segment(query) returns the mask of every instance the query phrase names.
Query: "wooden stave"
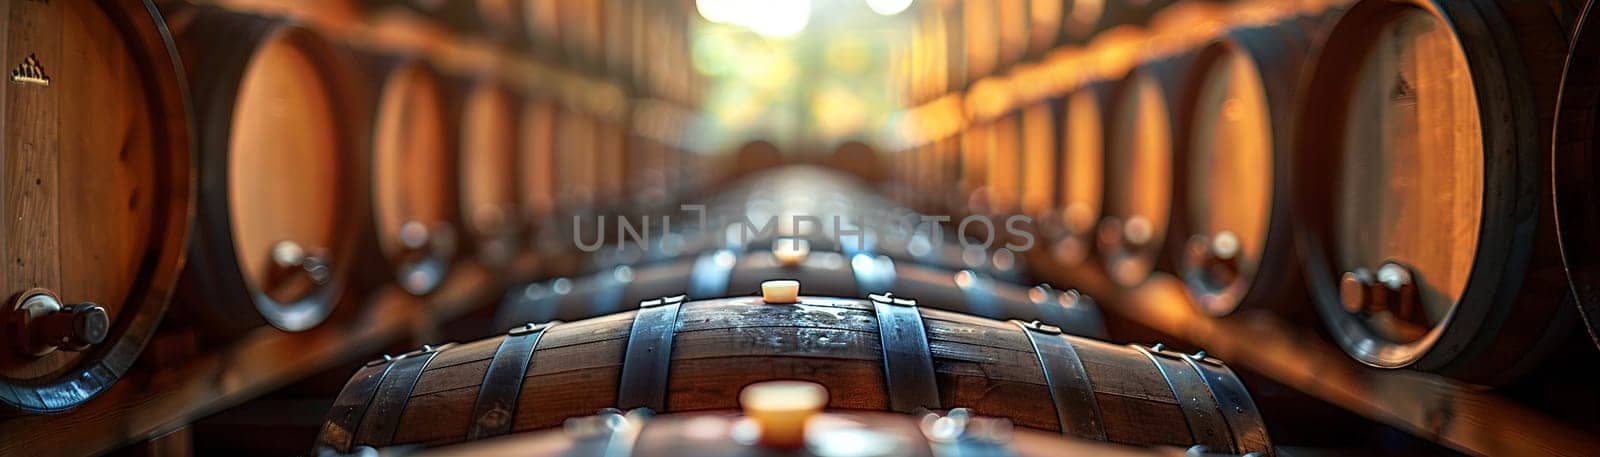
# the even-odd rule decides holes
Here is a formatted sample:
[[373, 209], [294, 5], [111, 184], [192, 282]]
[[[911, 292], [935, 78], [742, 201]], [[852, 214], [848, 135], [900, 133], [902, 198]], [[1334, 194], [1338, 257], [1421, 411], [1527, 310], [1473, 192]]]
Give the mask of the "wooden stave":
[[[1150, 60], [1140, 64], [1115, 84], [1105, 111], [1104, 163], [1102, 203], [1100, 218], [1095, 230], [1094, 252], [1099, 260], [1102, 274], [1118, 287], [1128, 289], [1136, 288], [1157, 271], [1177, 271], [1178, 261], [1174, 256], [1183, 243], [1173, 241], [1173, 234], [1187, 232], [1184, 220], [1176, 210], [1176, 202], [1185, 198], [1184, 191], [1177, 186], [1178, 165], [1182, 162], [1179, 140], [1187, 137], [1187, 118], [1180, 101], [1186, 98], [1184, 84], [1195, 56], [1191, 51]], [[1116, 128], [1124, 98], [1135, 92], [1138, 78], [1149, 78], [1162, 99], [1167, 127], [1164, 132], [1169, 138], [1167, 170], [1162, 174], [1169, 178], [1165, 209], [1156, 210], [1166, 215], [1166, 224], [1152, 224], [1152, 238], [1143, 249], [1133, 252], [1107, 242], [1102, 235], [1107, 221], [1116, 218], [1126, 223], [1128, 214], [1114, 214], [1120, 210], [1112, 208], [1113, 196], [1121, 191], [1121, 186], [1137, 183], [1118, 182], [1116, 174]], [[1123, 277], [1115, 272], [1123, 265], [1135, 265], [1140, 273], [1132, 277]]]
[[[1307, 67], [1301, 90], [1309, 94], [1339, 82], [1329, 75], [1345, 71], [1327, 60], [1352, 61], [1360, 49], [1339, 49], [1337, 35], [1369, 35], [1348, 30], [1347, 20], [1385, 18], [1383, 7], [1417, 9], [1448, 24], [1463, 51], [1477, 91], [1484, 142], [1485, 198], [1485, 220], [1480, 227], [1472, 278], [1498, 278], [1496, 282], [1469, 282], [1444, 325], [1436, 325], [1424, 340], [1410, 343], [1407, 357], [1379, 359], [1355, 346], [1374, 340], [1339, 306], [1336, 276], [1328, 264], [1330, 243], [1317, 226], [1324, 225], [1327, 192], [1317, 188], [1318, 164], [1310, 159], [1320, 144], [1339, 144], [1324, 137], [1328, 119], [1343, 115], [1344, 107], [1318, 112], [1316, 100], [1308, 97], [1297, 111], [1294, 165], [1296, 238], [1313, 303], [1334, 340], [1351, 356], [1364, 364], [1381, 368], [1412, 368], [1491, 387], [1507, 384], [1533, 368], [1566, 338], [1575, 317], [1572, 290], [1562, 275], [1554, 224], [1548, 158], [1556, 89], [1550, 72], [1557, 72], [1566, 52], [1563, 44], [1555, 57], [1551, 43], [1567, 40], [1571, 32], [1560, 4], [1567, 0], [1551, 0], [1545, 5], [1487, 0], [1466, 4], [1421, 0], [1362, 0], [1348, 6], [1326, 30]], [[1483, 255], [1495, 251], [1508, 266], [1484, 266]], [[1485, 228], [1491, 215], [1500, 215], [1493, 228]], [[1515, 175], [1489, 172], [1516, 169]], [[1394, 347], [1395, 343], [1377, 342], [1379, 346]], [[1462, 42], [1462, 32], [1474, 39]], [[1493, 113], [1521, 113], [1494, 117]]]
[[[382, 139], [381, 125], [385, 92], [394, 79], [409, 71], [418, 71], [434, 83], [430, 88], [439, 98], [438, 108], [442, 120], [448, 119], [450, 95], [445, 76], [427, 61], [404, 55], [373, 52], [357, 52], [356, 56], [366, 81], [372, 82], [359, 95], [362, 101], [361, 120], [365, 126], [362, 150], [365, 157], [369, 222], [365, 224], [371, 229], [363, 239], [360, 258], [365, 262], [358, 269], [360, 290], [369, 290], [389, 284], [402, 284], [401, 288], [412, 295], [425, 296], [434, 292], [451, 278], [457, 263], [463, 257], [458, 246], [441, 249], [418, 261], [411, 262], [391, 256], [382, 245], [399, 227], [383, 227], [379, 210], [381, 199], [394, 197], [383, 195], [379, 188], [378, 162], [381, 158], [378, 144]], [[447, 181], [442, 187], [453, 190], [460, 187], [455, 182], [458, 178], [454, 157], [443, 160], [447, 165], [437, 173]], [[407, 274], [415, 272], [433, 272], [433, 280], [424, 287], [408, 287], [403, 284]], [[445, 122], [440, 142], [449, 150], [440, 153], [453, 156], [458, 134]], [[464, 226], [458, 210], [446, 210], [447, 217], [440, 221], [456, 234]], [[452, 205], [460, 199], [453, 195], [434, 195]]]
[[1600, 103], [1600, 71], [1594, 63], [1600, 62], [1600, 24], [1594, 21], [1600, 17], [1592, 5], [1582, 13], [1582, 19], [1574, 30], [1573, 46], [1565, 64], [1559, 97], [1555, 129], [1553, 170], [1555, 209], [1564, 267], [1579, 311], [1594, 343], [1600, 346], [1600, 291], [1594, 286], [1600, 283], [1600, 266], [1589, 253], [1596, 252], [1596, 238], [1589, 236], [1600, 223], [1600, 214], [1593, 203], [1600, 198], [1595, 191], [1600, 189], [1589, 172], [1595, 169], [1596, 160], [1595, 135], [1597, 119], [1594, 110]]
[[[1169, 244], [1169, 255], [1178, 260], [1177, 269], [1198, 309], [1214, 316], [1225, 316], [1241, 308], [1259, 308], [1274, 309], [1292, 316], [1300, 313], [1296, 309], [1285, 309], [1284, 304], [1302, 301], [1305, 295], [1299, 257], [1295, 244], [1291, 211], [1293, 207], [1290, 152], [1293, 145], [1293, 118], [1299, 98], [1297, 83], [1304, 69], [1311, 44], [1311, 31], [1303, 23], [1293, 20], [1284, 23], [1231, 30], [1201, 50], [1194, 63], [1182, 99], [1184, 122], [1192, 124], [1197, 114], [1197, 95], [1204, 76], [1199, 74], [1227, 52], [1235, 52], [1250, 60], [1259, 72], [1257, 79], [1262, 82], [1273, 137], [1274, 163], [1271, 179], [1274, 191], [1268, 205], [1262, 252], [1253, 278], [1244, 278], [1220, 292], [1201, 283], [1196, 256], [1187, 250], [1183, 241], [1196, 234], [1191, 226], [1182, 233], [1173, 233], [1175, 242]], [[1174, 189], [1188, 189], [1187, 171], [1193, 164], [1191, 154], [1184, 152], [1176, 156]], [[1188, 219], [1190, 197], [1174, 199], [1174, 212], [1181, 219]], [[1229, 304], [1217, 307], [1199, 306], [1201, 300], [1218, 300]], [[1182, 138], [1174, 144], [1181, 149], [1190, 147], [1190, 138]], [[1191, 126], [1186, 135], [1195, 134]]]
[[[150, 341], [166, 312], [185, 262], [184, 249], [187, 244], [196, 203], [197, 176], [193, 168], [195, 136], [189, 105], [187, 84], [174, 42], [159, 11], [152, 0], [137, 2], [102, 0], [94, 2], [120, 27], [126, 46], [143, 55], [137, 57], [140, 69], [151, 76], [144, 80], [152, 107], [162, 112], [153, 119], [169, 119], [164, 123], [157, 123], [157, 150], [167, 153], [166, 166], [156, 165], [156, 172], [177, 179], [158, 180], [157, 185], [167, 205], [179, 208], [164, 212], [166, 217], [156, 219], [152, 237], [162, 234], [147, 251], [155, 258], [147, 258], [139, 273], [144, 280], [134, 282], [129, 302], [138, 302], [137, 311], [127, 306], [111, 326], [104, 342], [89, 350], [82, 359], [49, 380], [35, 379], [18, 382], [0, 378], [0, 417], [24, 414], [56, 413], [71, 409], [104, 393], [127, 371]], [[57, 8], [64, 2], [47, 3], [23, 2], [0, 10], [13, 15], [23, 8]]]
[[[879, 257], [872, 261], [881, 270], [887, 261], [890, 277], [857, 275], [854, 262], [835, 252], [816, 252], [801, 265], [789, 267], [779, 264], [771, 253], [758, 251], [740, 255], [724, 250], [734, 263], [712, 280], [708, 292], [705, 277], [719, 274], [701, 264], [721, 252], [640, 268], [622, 267], [581, 278], [563, 278], [511, 288], [502, 301], [495, 320], [496, 328], [508, 328], [526, 322], [586, 319], [631, 309], [641, 301], [663, 296], [686, 295], [693, 299], [713, 299], [759, 292], [762, 281], [792, 278], [801, 282], [803, 294], [866, 298], [871, 294], [889, 293], [921, 300], [924, 306], [994, 319], [1036, 320], [1060, 327], [1070, 334], [1098, 338], [1106, 336], [1101, 314], [1093, 299], [1074, 290], [1057, 290], [1045, 284], [1027, 288], [968, 271], [959, 272], [891, 262]], [[1059, 306], [1060, 300], [1071, 300], [1072, 307]], [[862, 279], [882, 281], [877, 284], [861, 284]]]
[[[671, 374], [665, 412], [720, 410], [736, 407], [732, 402], [737, 390], [748, 382], [770, 379], [801, 379], [824, 384], [832, 391], [831, 406], [844, 410], [885, 410], [885, 392], [863, 386], [860, 379], [845, 381], [845, 377], [882, 377], [881, 357], [862, 357], [880, 349], [875, 337], [850, 334], [877, 329], [869, 301], [807, 297], [803, 306], [761, 304], [759, 298], [739, 298], [685, 303], [677, 319]], [[969, 365], [978, 355], [964, 355], [964, 351], [1015, 351], [1009, 363], [1036, 376], [1040, 361], [1017, 325], [934, 310], [921, 310], [928, 327], [929, 343], [941, 380], [952, 378], [962, 382], [937, 381], [944, 406], [971, 406], [977, 414], [1008, 418], [1025, 427], [1059, 432], [1053, 408], [1044, 412], [1031, 405], [1051, 403], [1043, 385], [1016, 380], [1019, 375], [981, 381], [962, 377], [976, 368], [985, 373], [1000, 373], [1006, 363]], [[1185, 408], [1162, 401], [1161, 393], [1171, 394], [1169, 382], [1141, 352], [1152, 350], [1138, 346], [1122, 347], [1075, 337], [1064, 337], [1079, 353], [1096, 393], [1109, 441], [1128, 444], [1189, 446], [1196, 437], [1178, 411]], [[633, 313], [619, 314], [549, 327], [524, 378], [572, 375], [587, 370], [583, 380], [523, 382], [522, 391], [529, 392], [528, 385], [556, 388], [538, 395], [540, 401], [573, 401], [584, 392], [603, 397], [563, 405], [552, 418], [516, 413], [514, 432], [560, 425], [566, 417], [584, 415], [612, 405], [612, 391], [602, 386], [618, 382], [616, 366], [605, 360], [601, 368], [567, 367], [574, 361], [620, 358]], [[469, 420], [464, 411], [449, 420], [418, 424], [424, 411], [429, 420], [457, 414], [458, 405], [477, 397], [477, 365], [486, 365], [502, 337], [445, 348], [432, 367], [422, 373], [405, 406], [389, 414], [401, 414], [394, 443], [340, 442], [338, 427], [330, 423], [319, 437], [319, 445], [339, 449], [349, 445], [385, 446], [409, 442], [429, 446], [457, 442], [464, 436]], [[748, 318], [769, 314], [777, 323], [770, 337], [782, 339], [793, 322], [836, 313], [852, 315], [812, 331], [862, 341], [839, 344], [842, 354], [822, 355], [811, 361], [807, 355], [796, 355], [786, 341], [766, 350], [682, 357], [686, 347], [695, 352], [728, 346], [728, 341], [719, 341], [719, 331], [738, 333], [764, 327], [746, 326], [717, 330], [713, 322]], [[1261, 422], [1249, 399], [1236, 410], [1242, 419], [1226, 427], [1238, 428], [1264, 446], [1250, 450], [1272, 453], [1264, 428], [1252, 429]], [[721, 380], [714, 374], [705, 382], [730, 384], [705, 390], [684, 387], [682, 376], [701, 376], [719, 369], [756, 371]], [[1222, 431], [1224, 438], [1207, 429], [1217, 448], [1237, 445], [1240, 441], [1229, 431]], [[1136, 380], [1128, 390], [1098, 391], [1108, 381], [1128, 382], [1131, 378], [1145, 382], [1142, 390]], [[572, 352], [584, 344], [618, 346], [585, 355]], [[1238, 379], [1213, 359], [1205, 359], [1220, 375], [1236, 385]], [[1157, 346], [1153, 350], [1166, 360], [1182, 360], [1189, 356], [1169, 352]], [[541, 365], [541, 351], [568, 351], [543, 353], [545, 358], [560, 357], [557, 369]], [[964, 336], [1002, 345], [974, 345], [958, 336], [973, 331]], [[453, 432], [437, 422], [460, 422], [461, 434]], [[1021, 402], [1030, 405], [1005, 412], [1004, 402]], [[584, 333], [598, 341], [575, 339], [570, 333]], [[774, 365], [751, 369], [754, 360], [763, 360]], [[1116, 359], [1139, 361], [1130, 367], [1118, 366]], [[518, 400], [520, 406], [535, 403], [526, 394]], [[685, 333], [714, 335], [708, 338], [684, 338]], [[1169, 408], [1166, 416], [1145, 409]], [[981, 390], [980, 399], [961, 399]], [[347, 398], [341, 393], [341, 404], [360, 399]], [[1148, 401], [1166, 406], [1136, 406]], [[981, 382], [985, 386], [965, 386], [966, 382]], [[1193, 406], [1207, 412], [1205, 402]], [[999, 353], [986, 356], [992, 359], [1006, 357]]]
[[[232, 336], [266, 324], [285, 331], [301, 331], [314, 327], [332, 315], [351, 291], [353, 268], [366, 221], [358, 220], [337, 224], [339, 245], [332, 257], [339, 260], [330, 281], [311, 294], [290, 304], [275, 301], [245, 279], [235, 252], [227, 191], [200, 194], [194, 232], [180, 291], [181, 300], [206, 319], [206, 334]], [[181, 12], [186, 23], [176, 35], [188, 66], [199, 138], [200, 185], [216, 189], [228, 189], [229, 139], [238, 91], [256, 49], [283, 34], [301, 34], [324, 66], [319, 69], [335, 94], [352, 88], [349, 57], [310, 30], [288, 20], [228, 12], [214, 7], [190, 7]], [[338, 214], [359, 214], [366, 209], [365, 166], [357, 137], [339, 134], [345, 154], [338, 156], [341, 170]], [[334, 119], [342, 123], [334, 132], [354, 132], [362, 128], [351, 109], [356, 99], [333, 99]], [[223, 43], [222, 36], [237, 38], [238, 43]], [[200, 38], [184, 40], [192, 33]]]

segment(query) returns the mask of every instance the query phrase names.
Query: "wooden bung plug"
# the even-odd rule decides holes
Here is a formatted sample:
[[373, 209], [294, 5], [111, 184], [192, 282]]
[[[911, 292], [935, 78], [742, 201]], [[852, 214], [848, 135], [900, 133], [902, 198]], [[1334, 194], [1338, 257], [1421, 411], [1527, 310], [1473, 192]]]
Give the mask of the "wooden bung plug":
[[799, 449], [805, 446], [805, 428], [809, 419], [819, 413], [826, 406], [829, 397], [827, 389], [820, 384], [802, 381], [769, 381], [746, 386], [740, 393], [740, 404], [745, 415], [756, 424], [759, 434], [759, 443], [765, 447], [781, 449]]

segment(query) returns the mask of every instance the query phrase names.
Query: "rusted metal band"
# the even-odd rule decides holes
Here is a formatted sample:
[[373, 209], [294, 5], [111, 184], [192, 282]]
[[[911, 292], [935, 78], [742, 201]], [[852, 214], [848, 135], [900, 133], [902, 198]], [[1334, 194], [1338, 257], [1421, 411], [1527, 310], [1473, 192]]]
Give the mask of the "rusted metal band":
[[362, 422], [380, 384], [393, 366], [393, 357], [385, 355], [381, 358], [368, 362], [357, 371], [339, 393], [317, 437], [317, 447], [322, 448], [329, 448], [342, 453], [350, 451], [356, 431]]
[[1259, 453], [1267, 457], [1274, 456], [1273, 448], [1266, 427], [1252, 398], [1232, 371], [1215, 359], [1208, 358], [1202, 353], [1181, 357], [1197, 371], [1212, 393], [1218, 408], [1232, 431], [1240, 453]]
[[633, 322], [623, 362], [622, 371], [618, 392], [617, 406], [624, 409], [649, 408], [655, 411], [664, 411], [673, 339], [677, 326], [677, 317], [685, 296], [681, 295], [642, 302]]
[[1159, 344], [1148, 348], [1136, 344], [1131, 346], [1149, 359], [1170, 387], [1183, 413], [1196, 444], [1203, 445], [1215, 452], [1237, 453], [1231, 430], [1223, 418], [1210, 389], [1195, 369], [1184, 361], [1188, 355], [1166, 353]]
[[447, 344], [440, 346], [425, 346], [421, 349], [404, 354], [394, 359], [389, 370], [380, 383], [362, 421], [357, 429], [354, 444], [366, 445], [375, 447], [386, 446], [392, 443], [394, 435], [417, 380], [431, 360], [441, 351], [448, 348]]
[[528, 324], [510, 330], [499, 346], [485, 373], [474, 407], [467, 435], [469, 441], [508, 433], [512, 426], [523, 381], [538, 342], [545, 331], [557, 323], [553, 322], [544, 324]]
[[1076, 351], [1063, 335], [1059, 327], [1037, 322], [1024, 322], [1013, 321], [1022, 330], [1032, 345], [1038, 359], [1057, 414], [1060, 431], [1064, 435], [1106, 442], [1107, 437], [1098, 404], [1089, 378]]
[[890, 409], [897, 412], [910, 413], [923, 409], [941, 409], [940, 395], [925, 327], [915, 301], [885, 294], [868, 296], [873, 303], [879, 326], [886, 384]]

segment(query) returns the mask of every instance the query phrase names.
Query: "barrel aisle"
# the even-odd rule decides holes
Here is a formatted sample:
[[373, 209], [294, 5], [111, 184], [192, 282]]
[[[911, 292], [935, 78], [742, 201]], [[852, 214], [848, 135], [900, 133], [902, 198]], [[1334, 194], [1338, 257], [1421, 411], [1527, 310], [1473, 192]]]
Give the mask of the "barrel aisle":
[[601, 455], [1017, 456], [1590, 455], [1600, 446], [1600, 303], [1594, 265], [1600, 90], [1593, 2], [1567, 0], [6, 0], [5, 59], [0, 246], [5, 305], [0, 316], [0, 455]]

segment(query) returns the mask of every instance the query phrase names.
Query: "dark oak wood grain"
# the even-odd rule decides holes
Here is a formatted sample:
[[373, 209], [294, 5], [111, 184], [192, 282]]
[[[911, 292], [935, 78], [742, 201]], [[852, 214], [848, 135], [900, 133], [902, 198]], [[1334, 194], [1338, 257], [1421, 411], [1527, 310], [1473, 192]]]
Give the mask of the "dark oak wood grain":
[[91, 302], [104, 308], [110, 325], [103, 342], [78, 352], [56, 350], [42, 356], [25, 355], [9, 326], [0, 345], [0, 402], [7, 411], [53, 412], [71, 408], [102, 393], [126, 371], [144, 347], [164, 313], [183, 262], [183, 252], [194, 202], [190, 128], [181, 79], [169, 38], [150, 2], [80, 1], [10, 2], [4, 8], [4, 53], [8, 79], [0, 90], [4, 98], [3, 192], [0, 251], [7, 266], [0, 273], [6, 319], [16, 318], [15, 305], [35, 292], [53, 294], [65, 305]]
[[[1182, 198], [1175, 199], [1173, 213], [1184, 222], [1182, 232], [1174, 232], [1168, 250], [1178, 268], [1173, 272], [1183, 278], [1203, 311], [1213, 315], [1227, 315], [1242, 306], [1273, 306], [1305, 300], [1292, 233], [1290, 174], [1293, 120], [1299, 77], [1310, 47], [1317, 16], [1303, 18], [1293, 17], [1276, 24], [1235, 29], [1205, 47], [1199, 53], [1186, 82], [1180, 109], [1188, 128], [1175, 145], [1179, 150], [1174, 178]], [[1297, 310], [1283, 310], [1288, 315], [1302, 314]]]
[[365, 283], [372, 287], [388, 283], [399, 283], [404, 289], [419, 294], [431, 293], [447, 280], [459, 257], [459, 238], [464, 236], [458, 196], [457, 124], [448, 121], [450, 97], [454, 95], [443, 78], [426, 61], [390, 54], [363, 54], [367, 91], [363, 91], [363, 119], [368, 120], [369, 167], [372, 231], [365, 244]]
[[1096, 230], [1096, 251], [1107, 277], [1122, 287], [1133, 288], [1157, 269], [1171, 270], [1174, 264], [1167, 247], [1174, 242], [1168, 234], [1181, 231], [1182, 221], [1174, 217], [1173, 204], [1182, 190], [1175, 188], [1175, 163], [1179, 161], [1177, 143], [1184, 135], [1182, 107], [1183, 83], [1194, 57], [1192, 53], [1179, 53], [1140, 64], [1115, 86], [1105, 112], [1104, 186], [1100, 225]]
[[[173, 6], [164, 11], [171, 19], [187, 69], [200, 136], [199, 171], [201, 186], [218, 190], [200, 195], [196, 240], [192, 245], [180, 300], [207, 321], [205, 331], [228, 339], [253, 326], [266, 324], [296, 332], [323, 322], [350, 290], [350, 273], [357, 263], [358, 238], [366, 234], [368, 201], [361, 125], [354, 110], [352, 61], [319, 34], [283, 19], [233, 13], [214, 8]], [[299, 259], [284, 250], [300, 250]]]
[[[1560, 67], [1565, 57], [1572, 9], [1567, 2], [1493, 2], [1482, 8], [1447, 2], [1407, 1], [1360, 1], [1341, 16], [1316, 59], [1296, 123], [1294, 174], [1298, 234], [1311, 295], [1335, 339], [1362, 362], [1383, 367], [1412, 367], [1480, 384], [1501, 385], [1531, 368], [1573, 328], [1571, 294], [1561, 270], [1551, 201], [1551, 135]], [[1342, 307], [1338, 286], [1343, 272], [1378, 271], [1381, 262], [1396, 262], [1410, 270], [1412, 297], [1392, 306], [1375, 306], [1353, 313]]]
[[[1110, 457], [1176, 457], [1184, 455], [1184, 450], [1172, 447], [1149, 449], [1061, 438], [1047, 433], [1029, 430], [1012, 430], [1002, 425], [991, 425], [993, 419], [974, 415], [964, 423], [970, 432], [962, 443], [931, 441], [923, 430], [930, 421], [941, 420], [939, 415], [915, 417], [874, 413], [828, 411], [811, 419], [815, 425], [807, 428], [808, 449], [829, 449], [827, 444], [868, 437], [870, 441], [856, 445], [874, 449], [883, 446], [895, 446], [898, 455], [919, 456], [982, 454], [992, 452], [1021, 457], [1049, 457], [1067, 455], [1090, 455]], [[740, 431], [743, 416], [711, 413], [650, 417], [629, 416], [626, 427], [620, 427], [616, 434], [637, 433], [632, 455], [653, 456], [715, 455], [724, 456], [765, 456], [782, 450], [746, 443]], [[422, 454], [430, 456], [507, 456], [544, 457], [588, 455], [615, 435], [611, 433], [588, 434], [583, 432], [549, 431], [430, 450]], [[591, 423], [601, 416], [583, 418], [574, 424]], [[1001, 433], [989, 433], [996, 426]]]
[[[798, 379], [821, 383], [831, 390], [830, 408], [846, 410], [884, 410], [889, 408], [877, 319], [871, 303], [863, 300], [807, 297], [795, 305], [767, 305], [758, 298], [735, 298], [685, 303], [675, 321], [664, 412], [723, 410], [737, 407], [738, 391], [750, 383], [775, 379]], [[921, 308], [940, 399], [944, 407], [970, 407], [978, 414], [1007, 418], [1024, 427], [1059, 432], [1058, 420], [1045, 374], [1028, 336], [1016, 324]], [[513, 418], [515, 432], [554, 427], [570, 418], [615, 405], [634, 312], [623, 313], [553, 326], [540, 340], [527, 369]], [[1067, 414], [1093, 414], [1100, 418], [1108, 441], [1131, 444], [1188, 446], [1197, 442], [1238, 443], [1247, 432], [1244, 424], [1234, 424], [1235, 431], [1208, 429], [1196, 437], [1184, 412], [1219, 415], [1218, 404], [1207, 398], [1177, 399], [1168, 380], [1139, 349], [1057, 334], [1077, 350], [1100, 411], [1072, 411]], [[412, 443], [437, 446], [465, 439], [473, 402], [502, 337], [445, 348], [427, 366], [410, 392], [398, 393], [403, 408], [385, 413], [368, 410], [363, 422], [382, 414], [401, 414], [393, 442], [358, 442], [345, 444], [383, 446]], [[324, 444], [335, 445], [350, 434], [332, 423], [323, 430]], [[1254, 415], [1253, 405], [1241, 410]]]

